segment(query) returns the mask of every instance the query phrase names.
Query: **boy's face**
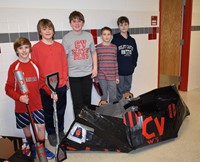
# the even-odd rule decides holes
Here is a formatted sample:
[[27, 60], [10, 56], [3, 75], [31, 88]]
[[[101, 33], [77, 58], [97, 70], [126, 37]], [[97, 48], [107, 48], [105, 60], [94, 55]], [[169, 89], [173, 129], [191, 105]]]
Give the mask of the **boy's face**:
[[23, 45], [19, 47], [18, 47], [16, 52], [18, 55], [20, 59], [21, 60], [25, 61], [29, 60], [30, 49], [29, 45]]
[[109, 43], [112, 38], [112, 35], [110, 31], [108, 30], [103, 30], [102, 35], [101, 33], [101, 37], [103, 41], [104, 42]]
[[83, 28], [84, 22], [83, 21], [77, 18], [75, 18], [71, 20], [70, 25], [72, 27], [73, 31], [74, 31], [78, 33], [82, 31], [82, 26]]
[[127, 33], [128, 32], [129, 24], [125, 22], [124, 23], [120, 23], [119, 25], [119, 29], [121, 33]]
[[53, 28], [45, 26], [44, 27], [40, 27], [40, 34], [42, 38], [42, 39], [51, 40], [54, 34]]

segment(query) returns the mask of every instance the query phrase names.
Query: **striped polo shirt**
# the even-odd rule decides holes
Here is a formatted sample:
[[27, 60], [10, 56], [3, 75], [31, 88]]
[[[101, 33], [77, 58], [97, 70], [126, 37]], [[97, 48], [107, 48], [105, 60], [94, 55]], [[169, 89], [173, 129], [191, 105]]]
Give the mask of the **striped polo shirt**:
[[119, 79], [118, 72], [117, 54], [117, 47], [113, 44], [105, 45], [102, 43], [101, 43], [96, 46], [96, 47], [98, 63], [98, 74], [97, 79], [102, 80], [115, 81], [113, 80]]

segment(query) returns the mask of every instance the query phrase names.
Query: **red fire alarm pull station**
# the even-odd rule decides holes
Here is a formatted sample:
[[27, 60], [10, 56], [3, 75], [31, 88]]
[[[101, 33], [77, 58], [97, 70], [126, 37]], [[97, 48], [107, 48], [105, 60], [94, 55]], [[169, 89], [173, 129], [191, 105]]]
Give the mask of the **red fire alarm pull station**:
[[156, 26], [157, 24], [157, 16], [151, 16], [151, 24], [152, 26]]

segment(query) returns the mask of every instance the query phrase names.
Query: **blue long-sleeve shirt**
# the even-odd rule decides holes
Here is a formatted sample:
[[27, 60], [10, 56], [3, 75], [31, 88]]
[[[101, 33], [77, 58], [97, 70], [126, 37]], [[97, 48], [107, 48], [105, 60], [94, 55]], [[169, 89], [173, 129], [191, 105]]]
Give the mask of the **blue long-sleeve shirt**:
[[117, 47], [117, 53], [118, 67], [118, 71], [119, 75], [124, 76], [133, 74], [134, 70], [137, 65], [138, 53], [137, 47], [135, 39], [130, 36], [128, 32], [128, 37], [127, 39], [123, 37], [120, 33], [116, 33], [118, 34], [114, 34], [111, 43], [115, 44]]

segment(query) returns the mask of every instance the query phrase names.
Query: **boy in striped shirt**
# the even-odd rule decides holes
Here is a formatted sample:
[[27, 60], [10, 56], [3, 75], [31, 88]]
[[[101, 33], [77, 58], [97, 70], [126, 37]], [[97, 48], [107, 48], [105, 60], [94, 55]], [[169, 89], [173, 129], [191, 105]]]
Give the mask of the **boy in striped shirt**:
[[99, 105], [107, 104], [109, 100], [109, 102], [115, 102], [116, 100], [116, 84], [119, 84], [118, 68], [117, 57], [117, 46], [111, 43], [110, 42], [112, 38], [112, 30], [108, 27], [104, 27], [101, 29], [101, 33], [102, 43], [98, 44], [96, 47], [97, 54], [98, 70], [98, 74], [96, 79], [99, 83], [102, 90], [103, 94], [101, 97], [101, 102], [100, 100]]

